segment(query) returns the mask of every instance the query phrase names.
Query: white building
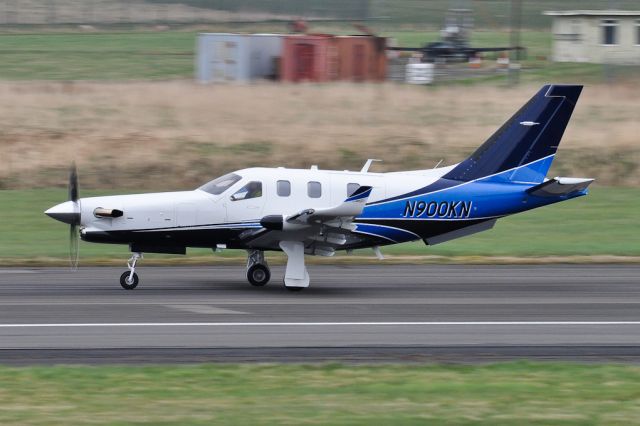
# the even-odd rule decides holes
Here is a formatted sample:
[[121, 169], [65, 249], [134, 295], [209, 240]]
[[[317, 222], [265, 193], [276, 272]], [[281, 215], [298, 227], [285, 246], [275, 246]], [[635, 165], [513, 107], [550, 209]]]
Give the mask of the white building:
[[602, 10], [578, 10], [574, 11], [548, 11], [544, 14], [553, 17], [553, 47], [552, 60], [560, 62], [581, 62], [627, 64], [640, 64], [640, 11]]
[[239, 34], [217, 33], [200, 33], [197, 40], [196, 71], [196, 78], [200, 83], [245, 82], [258, 79], [275, 78], [278, 72], [278, 61], [282, 51], [282, 36], [275, 34]]

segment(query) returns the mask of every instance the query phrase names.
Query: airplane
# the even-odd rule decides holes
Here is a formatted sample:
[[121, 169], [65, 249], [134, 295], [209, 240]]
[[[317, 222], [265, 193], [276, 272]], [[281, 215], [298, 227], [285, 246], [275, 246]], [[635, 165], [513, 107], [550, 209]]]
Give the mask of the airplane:
[[293, 292], [308, 287], [311, 282], [305, 264], [305, 255], [331, 256], [338, 252], [371, 247], [380, 258], [380, 246], [419, 240], [430, 246], [491, 229], [498, 219], [517, 213], [586, 195], [593, 179], [558, 177], [546, 177], [582, 89], [581, 85], [552, 85], [544, 86], [469, 157], [458, 164], [423, 170], [375, 173], [368, 170], [374, 160], [368, 160], [361, 171], [320, 170], [316, 165], [309, 169], [267, 168], [249, 168], [229, 173], [190, 191], [78, 198], [78, 175], [73, 166], [69, 181], [69, 200], [46, 210], [45, 215], [70, 225], [73, 261], [77, 266], [77, 235], [86, 242], [129, 245], [132, 255], [127, 264], [129, 269], [120, 276], [120, 285], [127, 290], [135, 289], [139, 282], [136, 267], [144, 253], [186, 254], [187, 247], [203, 247], [213, 249], [242, 249], [248, 252], [247, 279], [253, 286], [263, 286], [269, 282], [271, 274], [264, 253], [268, 251], [283, 251], [287, 257], [284, 286]]
[[387, 47], [387, 50], [414, 52], [420, 52], [422, 55], [422, 60], [426, 62], [435, 62], [439, 61], [450, 62], [455, 62], [468, 61], [479, 56], [479, 54], [486, 52], [502, 52], [514, 50], [518, 53], [518, 60], [520, 57], [519, 52], [527, 50], [521, 46], [485, 47], [473, 47], [469, 45], [471, 29], [470, 17], [471, 13], [471, 9], [450, 9], [445, 21], [445, 25], [440, 34], [440, 40], [425, 44], [421, 47]]
[[428, 62], [446, 61], [453, 62], [467, 62], [474, 58], [478, 57], [480, 53], [489, 52], [502, 52], [514, 50], [523, 52], [525, 48], [520, 46], [490, 47], [471, 47], [466, 42], [462, 42], [450, 40], [442, 40], [429, 43], [421, 47], [387, 47], [387, 50], [414, 52], [421, 52], [423, 61]]

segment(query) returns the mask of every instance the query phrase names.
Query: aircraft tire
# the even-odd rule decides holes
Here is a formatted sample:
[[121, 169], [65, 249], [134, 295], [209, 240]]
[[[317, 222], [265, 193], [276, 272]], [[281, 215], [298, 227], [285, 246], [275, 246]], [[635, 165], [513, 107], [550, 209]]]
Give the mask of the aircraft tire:
[[247, 278], [249, 282], [252, 286], [260, 287], [265, 285], [269, 282], [270, 278], [270, 271], [268, 267], [264, 265], [260, 264], [253, 264], [247, 271]]
[[134, 271], [133, 276], [133, 281], [131, 284], [127, 283], [127, 280], [130, 274], [130, 271], [126, 271], [121, 275], [120, 279], [120, 283], [122, 287], [126, 290], [132, 290], [136, 288], [139, 282], [139, 280], [138, 276]]

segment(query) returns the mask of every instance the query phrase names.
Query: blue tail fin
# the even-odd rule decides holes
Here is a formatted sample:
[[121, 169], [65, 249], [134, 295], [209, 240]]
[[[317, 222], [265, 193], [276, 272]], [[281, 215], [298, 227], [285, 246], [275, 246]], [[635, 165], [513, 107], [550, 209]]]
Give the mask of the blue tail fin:
[[496, 174], [509, 170], [514, 170], [507, 178], [511, 181], [542, 182], [546, 175], [581, 92], [583, 85], [545, 85], [517, 112], [469, 157], [442, 178], [460, 181], [469, 181]]

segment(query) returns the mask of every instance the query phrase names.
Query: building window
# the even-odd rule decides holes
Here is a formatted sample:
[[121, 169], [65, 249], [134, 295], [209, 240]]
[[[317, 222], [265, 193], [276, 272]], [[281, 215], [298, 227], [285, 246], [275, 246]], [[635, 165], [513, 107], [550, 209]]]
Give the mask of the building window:
[[360, 184], [356, 183], [348, 183], [347, 186], [347, 197], [351, 196], [360, 186]]
[[322, 190], [321, 183], [316, 181], [310, 181], [312, 182], [308, 182], [308, 196], [311, 198], [320, 198], [322, 194]]
[[283, 180], [278, 180], [277, 183], [277, 195], [282, 197], [286, 197], [290, 196], [291, 192], [291, 185], [289, 181]]
[[618, 21], [610, 19], [605, 19], [601, 21], [602, 31], [602, 45], [616, 45], [617, 43]]

